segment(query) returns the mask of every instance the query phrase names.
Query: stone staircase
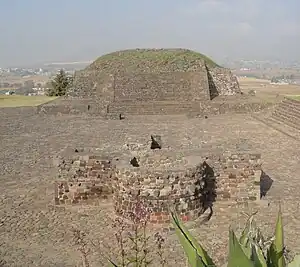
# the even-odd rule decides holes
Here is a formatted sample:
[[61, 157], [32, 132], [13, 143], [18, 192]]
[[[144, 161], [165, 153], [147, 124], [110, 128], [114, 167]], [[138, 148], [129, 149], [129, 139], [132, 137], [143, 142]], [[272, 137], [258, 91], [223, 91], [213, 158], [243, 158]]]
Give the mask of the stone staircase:
[[174, 114], [172, 115], [187, 114], [193, 112], [200, 112], [200, 102], [187, 102], [167, 101], [145, 102], [139, 102], [123, 101], [121, 102], [114, 102], [108, 105], [107, 112], [108, 117], [119, 116], [119, 114], [125, 115], [165, 115]]
[[269, 119], [269, 121], [275, 123], [284, 124], [298, 130], [300, 130], [300, 101], [295, 100], [291, 99], [285, 98], [276, 108]]

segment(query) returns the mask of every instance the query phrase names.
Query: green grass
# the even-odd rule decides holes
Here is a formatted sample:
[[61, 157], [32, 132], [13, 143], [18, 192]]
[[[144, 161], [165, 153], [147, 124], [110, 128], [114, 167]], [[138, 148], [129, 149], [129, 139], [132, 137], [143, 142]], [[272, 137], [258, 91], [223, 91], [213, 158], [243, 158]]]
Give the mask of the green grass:
[[15, 88], [5, 88], [1, 87], [0, 90], [1, 91], [6, 91], [4, 90], [10, 91], [14, 91], [17, 89]]
[[112, 73], [121, 69], [125, 69], [127, 71], [134, 71], [138, 70], [143, 71], [147, 71], [149, 70], [155, 72], [156, 70], [167, 71], [183, 71], [193, 66], [197, 66], [199, 63], [204, 61], [208, 67], [216, 67], [218, 66], [213, 60], [206, 56], [200, 53], [193, 51], [185, 49], [133, 49], [131, 50], [126, 50], [114, 52], [100, 57], [85, 69], [88, 70], [98, 70], [107, 71]]
[[294, 100], [300, 101], [300, 95], [286, 95], [286, 97]]
[[0, 108], [7, 107], [14, 107], [37, 106], [44, 103], [48, 102], [57, 98], [58, 97], [38, 96], [32, 96], [12, 95], [0, 95]]

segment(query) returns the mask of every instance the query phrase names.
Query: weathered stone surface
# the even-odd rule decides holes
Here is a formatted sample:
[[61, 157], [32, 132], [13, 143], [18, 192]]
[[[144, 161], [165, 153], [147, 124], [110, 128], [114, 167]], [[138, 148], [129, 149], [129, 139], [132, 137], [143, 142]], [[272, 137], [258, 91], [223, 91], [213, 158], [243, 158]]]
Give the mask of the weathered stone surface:
[[102, 160], [104, 158], [91, 155], [92, 156], [77, 156], [75, 160], [61, 160], [61, 162], [58, 166], [59, 178], [55, 183], [55, 205], [66, 204], [81, 204], [98, 205], [101, 199], [107, 199], [112, 193], [111, 179], [113, 179], [114, 171], [114, 167], [111, 162], [111, 159]]
[[[286, 245], [299, 255], [300, 243], [295, 237], [299, 231], [299, 191], [297, 186], [299, 178], [299, 132], [283, 123], [279, 131], [248, 115], [211, 116], [206, 120], [200, 118], [188, 119], [184, 118], [156, 116], [129, 118], [123, 121], [107, 121], [97, 117], [83, 117], [69, 115], [59, 116], [37, 116], [32, 109], [1, 109], [0, 134], [1, 187], [0, 202], [1, 254], [9, 266], [76, 266], [82, 262], [77, 251], [71, 244], [72, 236], [71, 227], [76, 226], [86, 233], [89, 240], [102, 242], [114, 246], [113, 205], [108, 200], [98, 206], [78, 205], [73, 207], [55, 206], [48, 205], [53, 202], [53, 180], [57, 173], [52, 164], [52, 159], [62, 154], [68, 144], [71, 157], [75, 147], [84, 147], [88, 155], [108, 153], [107, 155], [131, 153], [121, 147], [126, 143], [134, 143], [143, 144], [149, 150], [149, 134], [158, 133], [163, 137], [164, 147], [170, 147], [170, 152], [177, 154], [201, 155], [205, 156], [216, 149], [235, 151], [237, 143], [242, 139], [247, 139], [250, 149], [262, 153], [263, 169], [274, 181], [263, 202], [255, 203], [251, 201], [242, 203], [231, 201], [215, 201], [213, 208], [213, 216], [209, 222], [203, 224], [201, 219], [195, 222], [191, 221], [186, 224], [192, 231], [196, 238], [201, 241], [217, 262], [217, 266], [222, 266], [226, 262], [228, 249], [228, 231], [229, 225], [238, 231], [244, 227], [245, 220], [244, 211], [249, 213], [258, 210], [257, 221], [263, 232], [271, 236], [280, 203], [283, 211], [283, 219], [286, 223], [285, 230]], [[180, 266], [185, 264], [185, 257], [177, 238], [173, 232], [168, 232], [166, 236], [165, 252], [169, 265]], [[91, 266], [99, 266], [100, 256], [92, 246]], [[89, 147], [100, 148], [92, 152]], [[158, 262], [154, 261], [152, 265], [159, 266]], [[151, 233], [157, 229], [150, 228]], [[214, 159], [209, 165], [213, 166]], [[177, 179], [173, 176], [172, 181]]]
[[[216, 90], [215, 95], [216, 96], [229, 96], [234, 95], [242, 93], [241, 92], [237, 78], [237, 77], [232, 74], [230, 70], [225, 68], [216, 67], [214, 68], [209, 68], [208, 70], [208, 74], [210, 78], [211, 76], [210, 84], [211, 88], [209, 89], [212, 91]], [[212, 94], [215, 92], [210, 92]]]

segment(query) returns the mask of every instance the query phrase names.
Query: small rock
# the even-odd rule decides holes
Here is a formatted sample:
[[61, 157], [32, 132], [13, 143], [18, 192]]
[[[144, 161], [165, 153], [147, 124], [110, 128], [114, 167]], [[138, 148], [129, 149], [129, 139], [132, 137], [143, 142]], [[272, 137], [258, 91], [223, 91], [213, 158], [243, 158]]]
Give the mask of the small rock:
[[256, 91], [254, 90], [250, 90], [248, 93], [248, 95], [253, 96], [257, 95], [256, 94]]
[[161, 149], [162, 147], [162, 145], [161, 136], [157, 135], [151, 135], [151, 149]]
[[130, 160], [130, 164], [134, 167], [139, 167], [140, 166], [138, 162], [136, 157], [134, 157]]

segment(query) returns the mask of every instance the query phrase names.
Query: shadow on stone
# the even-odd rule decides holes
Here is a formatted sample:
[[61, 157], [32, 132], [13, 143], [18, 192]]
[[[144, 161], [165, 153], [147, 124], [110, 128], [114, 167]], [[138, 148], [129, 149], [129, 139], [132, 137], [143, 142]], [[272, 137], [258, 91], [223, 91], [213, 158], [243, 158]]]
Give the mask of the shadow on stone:
[[161, 136], [157, 135], [151, 135], [151, 149], [161, 149], [162, 147], [161, 140]]
[[119, 114], [119, 120], [124, 120], [125, 118], [125, 116], [121, 114]]
[[199, 187], [199, 191], [196, 192], [196, 195], [201, 195], [200, 200], [201, 210], [201, 214], [204, 214], [208, 208], [210, 212], [209, 212], [208, 216], [204, 218], [201, 222], [202, 223], [208, 222], [211, 218], [213, 214], [213, 204], [216, 200], [217, 195], [216, 192], [216, 179], [214, 171], [212, 167], [207, 164], [208, 163], [204, 161], [199, 167], [198, 173], [199, 172], [200, 173], [201, 177], [198, 182]]
[[209, 88], [210, 100], [212, 100], [219, 95], [219, 93], [214, 82], [213, 78], [210, 73], [208, 68], [207, 67], [206, 65], [206, 69], [208, 78]]
[[262, 171], [260, 179], [260, 196], [261, 198], [266, 196], [267, 192], [269, 191], [272, 186], [273, 182], [273, 179], [263, 171]]
[[130, 161], [130, 164], [134, 167], [139, 167], [140, 166], [135, 156], [134, 159], [133, 157]]

